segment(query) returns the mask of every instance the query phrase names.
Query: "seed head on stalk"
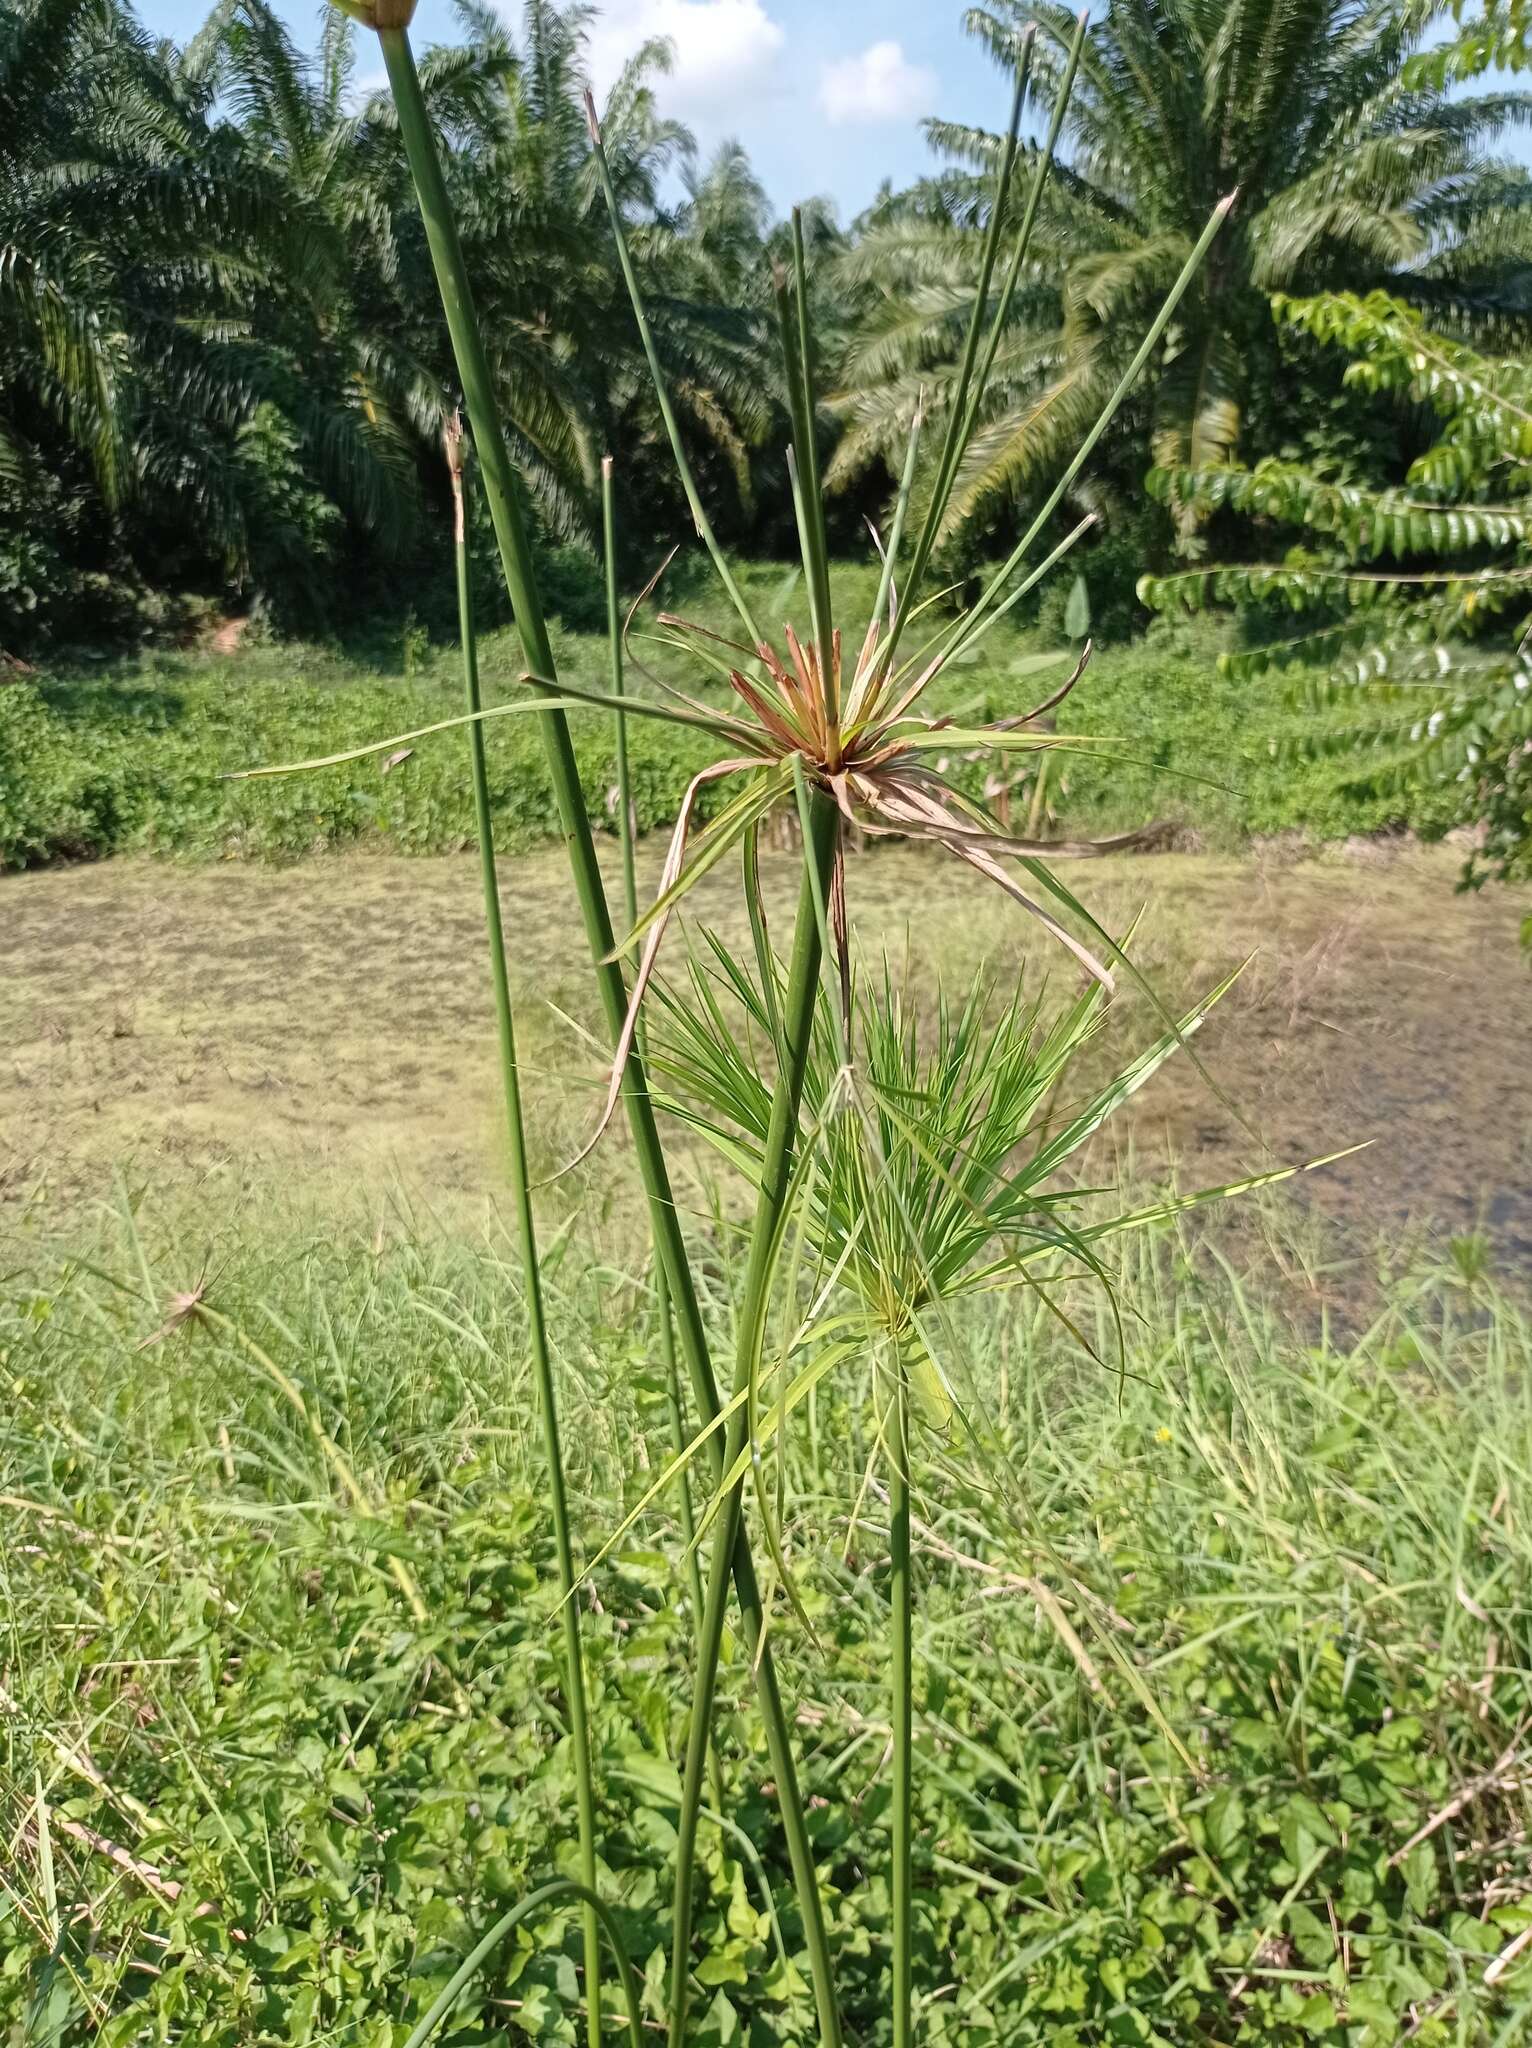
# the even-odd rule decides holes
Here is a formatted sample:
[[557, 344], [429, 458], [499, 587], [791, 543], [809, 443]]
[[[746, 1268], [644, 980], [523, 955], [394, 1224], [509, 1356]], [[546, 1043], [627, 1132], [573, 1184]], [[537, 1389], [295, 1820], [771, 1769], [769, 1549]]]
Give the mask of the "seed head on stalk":
[[340, 10], [366, 27], [378, 32], [407, 30], [412, 24], [416, 9], [417, 0], [331, 0]]
[[[922, 406], [916, 406], [874, 606], [849, 669], [832, 613], [826, 523], [815, 436], [814, 350], [801, 215], [793, 219], [793, 271], [776, 276], [785, 388], [792, 427], [788, 465], [810, 612], [807, 635], [784, 625], [779, 646], [760, 630], [708, 520], [690, 468], [635, 271], [593, 101], [586, 95], [588, 126], [620, 264], [680, 480], [696, 527], [741, 623], [742, 637], [728, 640], [668, 613], [660, 618], [660, 639], [725, 679], [735, 702], [723, 710], [658, 677], [659, 697], [621, 699], [627, 712], [706, 730], [728, 751], [694, 777], [682, 797], [653, 904], [614, 950], [640, 949], [639, 964], [609, 1075], [606, 1101], [588, 1152], [617, 1108], [642, 1006], [668, 922], [682, 897], [734, 846], [752, 855], [762, 823], [790, 803], [803, 815], [816, 785], [833, 803], [840, 819], [873, 836], [914, 837], [937, 845], [997, 885], [1064, 945], [1095, 982], [1110, 991], [1112, 943], [1043, 858], [1109, 852], [1123, 840], [1061, 845], [1014, 836], [984, 805], [951, 782], [944, 755], [1091, 748], [1097, 742], [1045, 733], [1035, 723], [1077, 683], [1089, 659], [1089, 644], [1062, 683], [1026, 713], [975, 728], [921, 708], [933, 684], [1048, 574], [1091, 526], [1087, 517], [1029, 571], [1029, 558], [1165, 332], [1238, 195], [1230, 193], [1214, 210], [1119, 382], [1004, 564], [968, 612], [939, 624], [915, 654], [902, 653], [903, 635], [937, 600], [912, 601], [930, 561], [1022, 273], [1088, 23], [1081, 13], [1000, 288], [994, 289], [1001, 242], [1012, 224], [1011, 188], [1021, 116], [1030, 78], [1035, 29], [1022, 36], [1016, 84], [965, 342], [919, 532], [906, 571], [898, 566], [921, 438]], [[484, 717], [612, 705], [615, 699], [529, 672], [521, 680], [538, 694], [475, 714]], [[825, 936], [840, 957], [842, 989], [847, 986], [843, 856], [838, 848], [824, 910]], [[387, 752], [463, 721], [444, 720], [375, 744], [262, 772], [293, 773]], [[410, 18], [413, 0], [335, 0], [389, 40]], [[711, 784], [742, 783], [704, 827], [692, 831], [699, 798]], [[1089, 929], [1101, 952], [1077, 939], [1065, 918]]]
[[[948, 778], [945, 756], [980, 750], [1014, 753], [1093, 744], [1043, 733], [1035, 721], [1075, 687], [1090, 657], [1088, 644], [1064, 682], [1021, 716], [965, 728], [921, 708], [933, 684], [1059, 562], [1093, 524], [1085, 518], [1027, 574], [1022, 568], [1167, 327], [1234, 201], [1233, 193], [1216, 208], [1116, 389], [1006, 562], [969, 612], [936, 628], [924, 648], [900, 658], [904, 632], [935, 600], [900, 603], [899, 558], [921, 436], [922, 405], [916, 404], [888, 543], [877, 542], [883, 566], [878, 593], [851, 664], [832, 616], [827, 537], [815, 435], [814, 352], [801, 215], [793, 216], [793, 272], [776, 278], [785, 390], [793, 431], [787, 459], [812, 627], [806, 637], [784, 625], [780, 647], [761, 632], [711, 529], [687, 461], [630, 252], [593, 102], [586, 93], [587, 121], [621, 266], [692, 519], [741, 622], [742, 639], [725, 638], [667, 612], [659, 617], [660, 639], [723, 677], [735, 701], [723, 711], [656, 677], [672, 715], [709, 730], [728, 752], [688, 785], [669, 842], [655, 901], [617, 950], [642, 949], [594, 1143], [614, 1113], [638, 1017], [669, 919], [687, 891], [741, 841], [750, 852], [764, 820], [792, 802], [803, 816], [813, 785], [831, 798], [842, 821], [871, 835], [911, 837], [937, 845], [999, 886], [1065, 947], [1094, 980], [1110, 991], [1111, 969], [1066, 926], [1060, 911], [1099, 929], [1042, 862], [1059, 847], [1018, 837]], [[1081, 14], [989, 329], [983, 334], [1001, 240], [1011, 220], [1011, 183], [1036, 31], [1026, 31], [970, 321], [924, 518], [904, 583], [910, 599], [929, 563], [1024, 264], [1087, 25]], [[825, 936], [838, 952], [842, 990], [848, 987], [842, 833], [835, 857]], [[692, 821], [703, 789], [739, 777], [743, 786], [694, 834]], [[1064, 849], [1077, 854], [1110, 850], [1105, 842]], [[1010, 864], [1019, 864], [1037, 890], [1024, 889]]]
[[[901, 668], [892, 658], [900, 615], [897, 591], [889, 578], [886, 615], [869, 619], [854, 663], [846, 664], [840, 629], [804, 639], [786, 623], [780, 650], [762, 637], [751, 648], [670, 613], [659, 615], [660, 639], [723, 673], [737, 708], [721, 713], [658, 677], [653, 680], [732, 751], [692, 778], [671, 833], [656, 899], [620, 949], [643, 942], [622, 1039], [616, 1050], [598, 1136], [616, 1106], [626, 1057], [669, 919], [686, 893], [731, 848], [756, 833], [774, 811], [800, 803], [806, 786], [828, 793], [844, 823], [868, 835], [916, 838], [939, 846], [997, 884], [1066, 947], [1093, 978], [1111, 990], [1112, 973], [1043, 902], [1022, 887], [1003, 862], [1058, 851], [1056, 846], [1009, 835], [985, 806], [949, 781], [947, 755], [978, 749], [1025, 751], [1088, 745], [1041, 732], [1034, 721], [1062, 701], [1083, 674], [1091, 654], [1088, 643], [1063, 682], [1026, 713], [978, 728], [923, 713], [920, 702], [965, 641], [951, 635]], [[837, 845], [831, 893], [831, 935], [845, 982], [844, 833]], [[708, 785], [737, 777], [744, 785], [711, 821], [693, 833], [696, 800]], [[1023, 594], [1093, 522], [1082, 521], [1016, 594]], [[1075, 852], [1105, 851], [1105, 843], [1076, 845]]]

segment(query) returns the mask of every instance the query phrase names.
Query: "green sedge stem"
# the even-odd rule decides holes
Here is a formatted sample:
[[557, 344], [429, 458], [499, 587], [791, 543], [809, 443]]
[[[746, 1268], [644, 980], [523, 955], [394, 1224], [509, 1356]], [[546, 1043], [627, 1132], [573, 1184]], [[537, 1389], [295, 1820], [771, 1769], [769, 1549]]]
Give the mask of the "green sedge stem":
[[618, 257], [661, 413], [696, 532], [708, 550], [721, 581], [754, 647], [761, 644], [762, 636], [733, 577], [702, 503], [682, 444], [680, 433], [625, 235], [620, 210], [591, 95], [585, 95], [587, 121], [599, 175], [610, 218]]
[[[809, 862], [806, 867], [806, 881], [811, 895], [819, 942], [821, 967], [839, 1023], [843, 1062], [849, 1067], [851, 1062], [849, 1009], [841, 998], [836, 982], [830, 915], [825, 882], [815, 863]], [[806, 854], [813, 837], [813, 806], [801, 754], [794, 753], [791, 761], [796, 806], [803, 846]]]
[[[1073, 86], [1088, 24], [1088, 11], [1082, 9], [1069, 50], [1065, 70], [1055, 101], [1046, 140], [1037, 164], [1022, 221], [981, 363], [974, 380], [959, 440], [959, 453], [966, 447], [971, 435], [1010, 311], [1030, 243], [1042, 194], [1051, 168]], [[1023, 82], [1030, 71], [1031, 50], [1030, 44], [1024, 58]]]
[[[884, 550], [880, 579], [873, 610], [873, 617], [881, 623], [885, 616], [890, 596], [894, 589], [894, 576], [913, 486], [916, 460], [923, 422], [921, 406], [918, 402], [913, 418], [892, 524]], [[880, 664], [886, 667], [888, 648], [887, 642], [879, 657]]]
[[808, 594], [814, 641], [819, 652], [822, 677], [826, 671], [830, 641], [827, 565], [822, 558], [807, 489], [808, 474], [802, 449], [812, 438], [809, 404], [802, 385], [801, 362], [793, 317], [791, 287], [784, 272], [778, 274], [775, 285], [784, 372], [792, 429], [787, 458], [803, 570]]
[[[612, 457], [603, 457], [601, 472], [604, 572], [610, 667], [611, 695], [619, 701], [626, 696], [617, 580]], [[616, 782], [626, 921], [630, 931], [638, 920], [635, 855], [636, 824], [632, 807], [626, 709], [620, 702], [614, 712]]]
[[[1065, 72], [1056, 95], [1047, 136], [1036, 167], [1019, 231], [981, 360], [968, 388], [966, 406], [954, 436], [951, 419], [931, 509], [923, 530], [910, 585], [911, 593], [926, 564], [955, 482], [958, 466], [971, 438], [1029, 249], [1043, 192], [1050, 172], [1071, 94], [1088, 25], [1088, 12], [1082, 9], [1068, 53]], [[1012, 136], [1030, 78], [1033, 52], [1033, 31], [1029, 28], [1024, 43], [1016, 91]], [[982, 291], [976, 302], [968, 339], [970, 346], [977, 338], [979, 314], [993, 268], [993, 252], [986, 246], [987, 265], [982, 266]], [[997, 229], [1011, 172], [1011, 157], [1007, 157], [990, 226]], [[895, 620], [890, 646], [897, 644], [903, 620]]]
[[[403, 29], [383, 28], [377, 31], [426, 232], [515, 617], [529, 669], [557, 688], [552, 654], [465, 264], [408, 35]], [[765, 1630], [764, 1610], [748, 1541], [741, 1531], [732, 1567], [815, 1979], [815, 1994], [821, 2010], [835, 2011], [821, 1905], [797, 1779], [790, 1731]], [[660, 1247], [682, 1352], [703, 1429], [718, 1417], [721, 1407], [701, 1312], [639, 1051], [630, 1052], [623, 1090], [656, 1244]], [[609, 911], [565, 714], [551, 704], [541, 717], [550, 773], [609, 1034], [615, 1045], [623, 1030], [629, 1000], [624, 975], [615, 959]], [[715, 1431], [706, 1454], [716, 1481], [726, 1469]], [[597, 155], [616, 217], [610, 177], [598, 144]]]
[[[601, 474], [604, 571], [612, 696], [619, 701], [614, 714], [616, 779], [625, 909], [629, 931], [638, 923], [635, 841], [637, 824], [633, 813], [625, 699], [626, 694], [617, 578], [612, 457], [603, 457]], [[669, 1287], [660, 1248], [655, 1244], [656, 1312], [673, 1448], [679, 1458], [689, 1444], [676, 1353]], [[679, 1478], [681, 1525], [685, 1545], [694, 1621], [700, 1619], [703, 1607], [703, 1590], [689, 1475], [684, 1469]], [[722, 1806], [721, 1777], [715, 1750], [713, 1763], [715, 1804]]]
[[832, 611], [827, 536], [816, 432], [813, 339], [809, 316], [807, 264], [801, 208], [794, 207], [792, 214], [798, 368], [803, 417], [799, 462], [815, 550], [812, 571], [818, 586], [816, 607], [821, 616], [820, 662], [832, 730], [839, 718], [839, 682], [832, 659]]
[[906, 1365], [895, 1346], [890, 1442], [891, 1690], [893, 1796], [892, 1822], [893, 1982], [892, 2010], [894, 2048], [911, 2048], [914, 2031], [913, 2000], [913, 1690], [912, 1637], [913, 1592], [911, 1551], [909, 1386]]
[[[531, 1194], [512, 1005], [498, 888], [483, 727], [477, 720], [467, 727], [475, 817], [494, 998], [511, 1180], [521, 1252], [530, 1348], [542, 1422], [560, 1586], [567, 1702], [575, 1771], [578, 1837], [582, 1886], [587, 1894], [583, 1913], [588, 2041], [596, 2048], [601, 2036], [600, 1931], [594, 1900], [597, 1878], [594, 1786], [580, 1635], [572, 1536]], [[466, 702], [470, 715], [481, 709], [468, 537], [469, 513], [461, 455], [461, 429], [454, 420], [445, 438], [454, 500], [456, 577]]]
[[[401, 29], [379, 32], [460, 375], [519, 634], [530, 670], [556, 689], [556, 675], [512, 471], [499, 426], [488, 365], [472, 304], [466, 270], [408, 38]], [[705, 1422], [717, 1414], [719, 1405], [707, 1343], [640, 1058], [630, 1057], [624, 1092], [656, 1239], [662, 1246], [680, 1338]], [[610, 1035], [615, 1044], [625, 1021], [628, 995], [621, 967], [613, 958], [614, 937], [566, 719], [562, 710], [552, 710], [542, 720], [556, 800]]]
[[[780, 1242], [818, 989], [822, 945], [815, 900], [824, 898], [837, 849], [840, 820], [831, 800], [817, 789], [811, 795], [802, 884], [782, 1016], [781, 1059], [772, 1099], [737, 1332], [734, 1393], [747, 1394], [765, 1333], [773, 1273]], [[709, 1730], [728, 1600], [728, 1558], [743, 1541], [743, 1476], [727, 1490], [717, 1513], [712, 1560], [698, 1649], [678, 1831], [669, 2048], [685, 2048], [690, 1987], [689, 1970], [697, 1840]], [[811, 1961], [822, 2048], [839, 2048], [841, 2036], [821, 1915], [804, 1917], [804, 1933]], [[729, 1418], [722, 1456], [726, 1473], [741, 1459], [749, 1430], [749, 1403], [741, 1397]], [[818, 1896], [810, 1844], [787, 1828], [798, 1894]], [[792, 1807], [801, 1819], [802, 1809], [790, 1748], [780, 1761], [773, 1747], [772, 1768], [794, 1770]], [[789, 1790], [778, 1776], [779, 1797]], [[783, 1818], [788, 1820], [788, 1801], [782, 1798]]]
[[578, 1897], [589, 1913], [597, 1915], [615, 1957], [626, 2003], [629, 2048], [643, 2048], [642, 2020], [634, 1973], [617, 1922], [609, 1907], [584, 1885], [561, 1877], [537, 1889], [495, 1922], [470, 1952], [406, 2040], [403, 2048], [425, 2048], [479, 1969], [515, 1928], [543, 1907], [570, 1895]]
[[[1023, 53], [1015, 84], [1012, 107], [989, 219], [983, 243], [976, 289], [931, 498], [915, 547], [908, 587], [913, 594], [931, 556], [951, 479], [962, 451], [960, 442], [983, 320], [999, 246], [1016, 149], [1024, 95], [1030, 71], [1036, 27], [1029, 25], [1023, 37]], [[889, 660], [899, 641], [905, 614], [901, 613], [890, 632]]]
[[[1036, 571], [997, 605], [996, 597], [1025, 558], [1073, 484], [1132, 387], [1168, 324], [1238, 196], [1235, 191], [1219, 202], [1140, 345], [1076, 453], [1014, 549], [971, 610], [954, 624], [934, 658], [945, 664], [964, 651], [1011, 610], [1043, 571]], [[1096, 516], [1092, 514], [1043, 564], [1044, 571], [1067, 549]]]
[[743, 843], [743, 886], [758, 972], [760, 976], [762, 1000], [775, 1056], [780, 1060], [781, 1036], [774, 965], [771, 953], [762, 901], [759, 865], [759, 827], [752, 827], [745, 835]]
[[981, 638], [1048, 574], [1096, 523], [1098, 514], [1088, 513], [1016, 587], [997, 609], [984, 614], [982, 602], [971, 613], [961, 616], [928, 644], [904, 669], [932, 662], [944, 664]]

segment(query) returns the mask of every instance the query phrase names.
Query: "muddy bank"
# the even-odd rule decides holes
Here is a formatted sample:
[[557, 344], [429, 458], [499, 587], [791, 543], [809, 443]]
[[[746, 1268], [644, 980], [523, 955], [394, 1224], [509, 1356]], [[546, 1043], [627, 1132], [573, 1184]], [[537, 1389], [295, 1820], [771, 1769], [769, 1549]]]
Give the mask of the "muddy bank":
[[[356, 856], [276, 870], [243, 865], [204, 871], [125, 861], [10, 877], [0, 883], [0, 1178], [12, 1214], [43, 1185], [55, 1207], [99, 1194], [114, 1163], [129, 1162], [138, 1182], [218, 1196], [263, 1180], [364, 1196], [399, 1181], [425, 1201], [483, 1198], [499, 1185], [498, 1122], [475, 868], [471, 859], [409, 860]], [[1371, 1149], [1303, 1182], [1303, 1195], [1363, 1239], [1487, 1228], [1501, 1263], [1532, 1271], [1532, 1097], [1525, 1052], [1532, 1030], [1532, 975], [1515, 942], [1523, 902], [1506, 891], [1456, 895], [1457, 858], [1447, 850], [1359, 848], [1347, 856], [1296, 858], [1284, 847], [1243, 859], [1177, 855], [1071, 868], [1068, 880], [1115, 931], [1145, 908], [1136, 955], [1171, 1004], [1183, 1005], [1249, 952], [1254, 960], [1197, 1042], [1221, 1096], [1177, 1059], [1138, 1097], [1094, 1166], [1100, 1178], [1176, 1165], [1185, 1181], [1211, 1181], [1371, 1139]], [[600, 1072], [578, 922], [559, 857], [545, 853], [504, 864], [505, 911], [521, 989], [537, 1151], [549, 1165], [572, 1152], [592, 1113]], [[851, 898], [862, 950], [909, 959], [916, 981], [967, 977], [985, 960], [1003, 977], [1047, 971], [1065, 988], [1065, 967], [1002, 897], [926, 851], [896, 847], [865, 854], [852, 867]], [[710, 879], [696, 912], [745, 944], [733, 871]], [[1097, 1060], [1142, 1042], [1155, 1023], [1141, 996], [1123, 997]], [[780, 936], [794, 879], [789, 859], [769, 858], [768, 903]], [[556, 1204], [593, 1203], [605, 1173], [564, 1184]]]

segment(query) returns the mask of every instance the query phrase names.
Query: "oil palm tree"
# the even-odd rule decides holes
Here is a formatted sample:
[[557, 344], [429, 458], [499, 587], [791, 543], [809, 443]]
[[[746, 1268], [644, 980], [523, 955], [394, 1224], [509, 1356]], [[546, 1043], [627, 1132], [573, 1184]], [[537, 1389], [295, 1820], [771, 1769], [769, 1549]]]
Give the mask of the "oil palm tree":
[[676, 222], [698, 263], [705, 268], [717, 303], [741, 305], [765, 284], [765, 251], [772, 217], [766, 195], [742, 146], [733, 139], [722, 142], [704, 168], [687, 176], [687, 197]]
[[[215, 141], [185, 104], [172, 69], [117, 0], [21, 0], [0, 19], [0, 461], [13, 478], [58, 461], [82, 462], [109, 506], [174, 477], [180, 458], [210, 421], [233, 413], [243, 394], [214, 354], [191, 377], [182, 350], [200, 316], [229, 311], [264, 225], [265, 193], [223, 181]], [[193, 492], [202, 515], [218, 523], [227, 509], [216, 468], [198, 464]]]
[[[1165, 344], [1137, 412], [1123, 422], [1138, 472], [1146, 438], [1161, 467], [1203, 469], [1239, 446], [1252, 386], [1278, 368], [1267, 304], [1274, 291], [1387, 287], [1460, 322], [1521, 321], [1524, 270], [1479, 257], [1486, 234], [1520, 236], [1532, 180], [1493, 155], [1497, 138], [1532, 109], [1520, 92], [1452, 99], [1410, 80], [1407, 64], [1443, 10], [1430, 3], [1408, 11], [1387, 0], [1111, 0], [1085, 34], [1063, 125], [1065, 171], [1049, 187], [1028, 273], [1019, 281], [986, 410], [947, 508], [945, 536], [983, 526], [1051, 473], [1117, 375], [1126, 344], [1179, 266], [1214, 197], [1237, 187], [1236, 213]], [[863, 299], [863, 317], [846, 361], [841, 409], [848, 426], [831, 477], [842, 484], [901, 444], [918, 385], [940, 400], [972, 302], [987, 189], [999, 140], [977, 129], [933, 120], [929, 138], [961, 167], [879, 204], [845, 267], [847, 288]], [[1054, 0], [1003, 0], [968, 12], [967, 28], [1009, 70], [1030, 21], [1040, 26], [1032, 70], [1034, 107], [1047, 117], [1059, 95], [1076, 21]]]
[[[526, 0], [520, 30], [501, 73], [498, 100], [472, 133], [446, 137], [448, 183], [490, 338], [491, 355], [515, 458], [549, 526], [578, 536], [593, 531], [602, 452], [621, 446], [626, 477], [643, 479], [645, 450], [661, 448], [664, 436], [612, 253], [584, 108], [588, 8]], [[619, 195], [690, 444], [705, 474], [724, 471], [731, 495], [749, 499], [750, 455], [769, 416], [761, 396], [765, 335], [747, 308], [729, 299], [726, 276], [706, 260], [688, 206], [674, 212], [662, 200], [670, 176], [691, 167], [695, 149], [689, 130], [658, 112], [655, 87], [670, 62], [669, 45], [657, 39], [639, 46], [605, 96], [600, 116]], [[460, 9], [476, 41], [506, 36], [498, 16]]]
[[119, 0], [23, 0], [0, 27], [0, 454], [11, 479], [62, 477], [96, 494], [109, 526], [150, 543], [162, 581], [195, 579], [211, 563], [238, 580], [262, 546], [292, 567], [319, 526], [347, 517], [382, 534], [397, 534], [414, 473], [394, 415], [359, 372], [368, 352], [345, 294], [356, 265], [343, 222], [323, 206], [323, 166], [344, 153], [291, 41], [256, 0], [222, 8], [186, 56], [149, 39]]
[[[58, 553], [72, 512], [122, 571], [134, 561], [160, 585], [222, 579], [284, 591], [319, 572], [343, 535], [386, 553], [409, 543], [436, 472], [440, 424], [455, 390], [450, 361], [431, 321], [429, 264], [390, 96], [358, 92], [351, 24], [332, 15], [316, 58], [301, 50], [269, 0], [220, 0], [184, 52], [146, 36], [125, 0], [19, 0], [0, 12], [0, 595], [0, 641], [24, 640], [30, 555]], [[496, 12], [464, 2], [464, 40], [425, 53], [421, 80], [494, 346], [494, 367], [515, 460], [546, 530], [593, 533], [602, 450], [622, 444], [634, 486], [672, 513], [667, 464], [642, 462], [662, 432], [612, 252], [583, 109], [585, 10], [529, 0], [515, 35]], [[650, 43], [623, 69], [602, 110], [616, 178], [684, 426], [708, 492], [748, 503], [751, 453], [767, 421], [764, 313], [739, 304], [718, 237], [661, 202], [671, 174], [692, 161], [691, 135], [657, 113], [653, 87], [669, 51]], [[722, 171], [695, 197], [724, 199]]]
[[[403, 163], [391, 115], [380, 99], [355, 108], [353, 42], [346, 24], [327, 25], [317, 63], [307, 59], [267, 0], [220, 0], [177, 64], [183, 93], [206, 116], [232, 182], [266, 191], [285, 226], [286, 246], [249, 295], [243, 329], [202, 343], [241, 351], [250, 387], [291, 422], [303, 468], [353, 524], [396, 546], [411, 528], [421, 458], [440, 432], [444, 386], [410, 307], [410, 235], [400, 232]], [[435, 114], [444, 125], [471, 121], [492, 95], [501, 49], [478, 47], [432, 54], [424, 76]]]

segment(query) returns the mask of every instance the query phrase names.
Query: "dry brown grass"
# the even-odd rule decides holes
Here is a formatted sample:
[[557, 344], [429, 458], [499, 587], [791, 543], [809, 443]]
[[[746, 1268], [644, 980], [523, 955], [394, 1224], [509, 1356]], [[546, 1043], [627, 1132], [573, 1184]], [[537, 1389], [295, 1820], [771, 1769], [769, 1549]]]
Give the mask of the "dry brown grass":
[[[0, 1184], [12, 1213], [42, 1186], [53, 1211], [100, 1190], [115, 1163], [130, 1162], [136, 1178], [220, 1204], [254, 1188], [372, 1201], [395, 1183], [433, 1205], [479, 1200], [497, 1188], [499, 1127], [476, 872], [472, 861], [339, 857], [281, 870], [242, 865], [204, 871], [125, 861], [25, 875], [0, 883], [5, 972], [0, 987]], [[1505, 892], [1460, 898], [1450, 851], [1406, 849], [1297, 861], [1280, 848], [1241, 859], [1174, 854], [1072, 870], [1069, 878], [1112, 930], [1148, 903], [1137, 954], [1169, 1001], [1180, 1004], [1254, 947], [1257, 958], [1198, 1043], [1227, 1098], [1282, 1158], [1312, 1157], [1367, 1137], [1373, 1149], [1304, 1184], [1308, 1197], [1374, 1233], [1430, 1218], [1456, 1230], [1489, 1220], [1505, 1259], [1532, 1262], [1532, 1092], [1525, 1081], [1532, 980], [1514, 939], [1520, 904]], [[548, 1166], [574, 1151], [600, 1097], [601, 1051], [564, 1021], [591, 1022], [583, 944], [558, 851], [504, 863], [507, 928], [526, 1026], [537, 1153]], [[853, 862], [850, 895], [862, 950], [904, 953], [908, 926], [916, 924], [915, 974], [957, 976], [986, 957], [1008, 972], [1028, 958], [1061, 976], [1064, 963], [1013, 909], [925, 851], [892, 846]], [[1187, 1179], [1225, 1178], [1265, 1163], [1260, 1146], [1183, 1059], [1138, 1097], [1128, 1127], [1138, 1170], [1177, 1158]], [[744, 943], [733, 872], [708, 878], [690, 908]], [[576, 1178], [548, 1197], [556, 1212], [579, 1206], [598, 1233], [622, 1220]], [[793, 857], [768, 854], [764, 868], [777, 931], [784, 929]], [[1150, 1029], [1141, 997], [1120, 1000], [1115, 1042]]]

